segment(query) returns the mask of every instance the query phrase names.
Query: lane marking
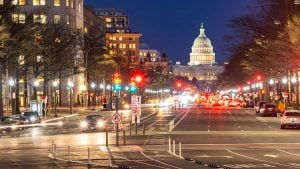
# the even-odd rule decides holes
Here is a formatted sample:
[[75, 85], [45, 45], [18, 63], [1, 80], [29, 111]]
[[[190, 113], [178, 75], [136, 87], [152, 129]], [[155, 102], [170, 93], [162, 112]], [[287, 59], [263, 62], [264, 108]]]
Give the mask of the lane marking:
[[244, 155], [234, 152], [228, 149], [226, 149], [227, 151], [238, 156], [242, 157], [256, 161], [264, 162], [277, 165], [282, 166], [293, 168], [300, 168], [300, 167], [297, 167], [289, 165], [282, 164], [278, 163], [265, 160], [258, 159], [254, 158]]
[[156, 162], [167, 166], [170, 167], [178, 169], [184, 169], [182, 168], [168, 164], [164, 162], [154, 159], [148, 156], [142, 151], [140, 153], [145, 157], [151, 160]]
[[173, 129], [176, 128], [177, 125], [191, 112], [189, 111], [188, 111], [183, 115], [185, 116], [182, 116], [178, 122], [174, 125]]
[[210, 158], [229, 158], [227, 159], [231, 158], [232, 160], [233, 156], [216, 156], [202, 155], [197, 155], [199, 156], [194, 156], [197, 157]]
[[278, 151], [284, 152], [284, 153], [296, 156], [300, 157], [300, 154], [297, 154], [286, 151], [279, 149], [275, 149]]
[[266, 154], [263, 156], [266, 157], [278, 158], [278, 155]]

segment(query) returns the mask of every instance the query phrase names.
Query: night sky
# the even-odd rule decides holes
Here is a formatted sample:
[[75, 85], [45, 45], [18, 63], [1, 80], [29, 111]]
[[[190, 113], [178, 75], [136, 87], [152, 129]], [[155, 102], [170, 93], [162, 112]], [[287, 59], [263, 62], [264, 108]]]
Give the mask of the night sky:
[[85, 0], [86, 4], [99, 8], [106, 8], [121, 9], [125, 10], [130, 20], [130, 25], [133, 31], [142, 33], [141, 43], [146, 43], [152, 48], [166, 53], [173, 62], [180, 61], [185, 65], [189, 60], [189, 55], [194, 39], [199, 35], [199, 31], [202, 21], [204, 24], [206, 34], [212, 42], [216, 56], [216, 61], [221, 65], [228, 58], [228, 54], [226, 52], [226, 41], [224, 40], [224, 36], [232, 33], [232, 30], [227, 27], [226, 25], [232, 16], [239, 16], [248, 12], [248, 7], [254, 0]]

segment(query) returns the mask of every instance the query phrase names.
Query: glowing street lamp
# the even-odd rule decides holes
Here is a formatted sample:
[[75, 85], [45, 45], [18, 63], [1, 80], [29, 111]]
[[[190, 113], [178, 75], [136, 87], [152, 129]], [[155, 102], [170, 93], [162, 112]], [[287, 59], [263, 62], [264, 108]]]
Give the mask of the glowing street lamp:
[[286, 84], [287, 82], [287, 78], [285, 76], [282, 80], [282, 83]]
[[275, 83], [273, 79], [270, 79], [269, 84], [272, 85]]
[[40, 81], [36, 80], [34, 82], [34, 86], [37, 87], [38, 87], [40, 83], [38, 82]]
[[94, 88], [96, 87], [96, 84], [95, 83], [91, 83], [91, 88], [95, 89]]
[[296, 77], [292, 77], [291, 80], [292, 83], [296, 83], [297, 81]]

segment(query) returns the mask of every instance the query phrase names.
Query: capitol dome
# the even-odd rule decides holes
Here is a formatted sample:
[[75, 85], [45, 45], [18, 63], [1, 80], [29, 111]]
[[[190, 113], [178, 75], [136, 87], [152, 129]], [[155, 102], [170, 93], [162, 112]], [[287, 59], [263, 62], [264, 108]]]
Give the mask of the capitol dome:
[[215, 62], [215, 54], [213, 51], [213, 47], [209, 38], [206, 36], [204, 26], [203, 28], [203, 24], [201, 24], [200, 32], [199, 36], [195, 39], [193, 44], [191, 53], [190, 54], [190, 60], [189, 65], [193, 65], [208, 64], [214, 64]]

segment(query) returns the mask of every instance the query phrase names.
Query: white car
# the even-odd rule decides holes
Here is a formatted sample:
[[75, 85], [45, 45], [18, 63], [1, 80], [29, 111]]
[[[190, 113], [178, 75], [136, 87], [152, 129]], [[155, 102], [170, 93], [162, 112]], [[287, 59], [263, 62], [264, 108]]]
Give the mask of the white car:
[[299, 129], [300, 125], [300, 111], [298, 110], [288, 110], [284, 112], [281, 119], [281, 129], [285, 129], [287, 127], [298, 127]]

